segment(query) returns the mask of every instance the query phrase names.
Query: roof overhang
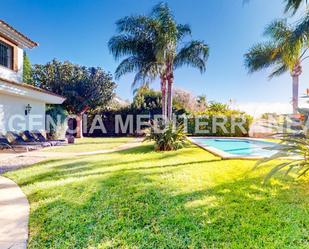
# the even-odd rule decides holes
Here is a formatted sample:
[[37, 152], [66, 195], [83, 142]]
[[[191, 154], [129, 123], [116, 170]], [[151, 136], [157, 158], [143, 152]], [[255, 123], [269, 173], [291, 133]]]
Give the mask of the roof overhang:
[[0, 78], [0, 94], [12, 95], [13, 96], [26, 98], [41, 102], [43, 102], [49, 104], [62, 104], [65, 100], [65, 98], [61, 96], [37, 87], [32, 86], [28, 84], [22, 83], [18, 83]]
[[37, 43], [33, 41], [29, 38], [18, 31], [8, 24], [2, 20], [0, 20], [0, 33], [16, 43], [19, 47], [24, 48], [32, 48], [38, 46], [38, 43]]

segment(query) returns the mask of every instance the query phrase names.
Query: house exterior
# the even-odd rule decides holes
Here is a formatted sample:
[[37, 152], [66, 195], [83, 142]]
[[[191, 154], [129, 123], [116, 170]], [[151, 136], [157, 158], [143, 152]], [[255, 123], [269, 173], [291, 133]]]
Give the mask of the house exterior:
[[0, 132], [4, 133], [8, 131], [36, 130], [45, 131], [45, 116], [46, 104], [62, 104], [65, 99], [63, 97], [42, 89], [26, 84], [22, 82], [23, 76], [23, 57], [24, 49], [31, 49], [39, 45], [27, 37], [2, 20], [0, 20]]

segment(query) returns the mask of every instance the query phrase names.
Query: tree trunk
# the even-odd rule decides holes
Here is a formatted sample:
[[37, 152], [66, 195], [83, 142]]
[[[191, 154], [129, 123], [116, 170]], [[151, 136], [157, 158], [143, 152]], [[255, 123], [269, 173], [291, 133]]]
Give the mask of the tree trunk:
[[166, 95], [166, 81], [164, 76], [162, 77], [161, 78], [161, 84], [162, 100], [162, 116], [165, 121], [167, 117], [167, 111], [166, 113], [167, 108]]
[[293, 110], [293, 114], [297, 114], [298, 112], [298, 100], [299, 82], [299, 76], [300, 76], [302, 72], [302, 68], [300, 62], [299, 62], [295, 64], [293, 70], [291, 74], [293, 80], [292, 91], [293, 94], [292, 99]]
[[83, 138], [83, 134], [82, 127], [83, 127], [82, 120], [82, 114], [80, 114], [76, 116], [76, 138]]
[[292, 76], [293, 80], [292, 90], [293, 94], [292, 100], [293, 110], [293, 114], [297, 114], [298, 112], [298, 97], [299, 81], [299, 74], [298, 76], [297, 74]]
[[173, 114], [172, 111], [172, 103], [173, 101], [172, 96], [173, 80], [173, 76], [169, 76], [168, 79], [168, 83], [167, 98], [168, 96], [167, 104], [168, 108], [167, 109], [167, 117], [170, 122], [172, 119]]

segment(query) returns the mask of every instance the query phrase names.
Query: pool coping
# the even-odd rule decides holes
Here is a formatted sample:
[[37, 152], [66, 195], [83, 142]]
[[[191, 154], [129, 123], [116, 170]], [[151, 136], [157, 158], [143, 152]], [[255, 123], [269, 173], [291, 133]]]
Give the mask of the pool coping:
[[269, 143], [274, 143], [276, 142], [271, 142], [261, 138], [240, 137], [216, 137], [218, 136], [210, 137], [203, 137], [197, 136], [199, 137], [188, 137], [188, 140], [192, 143], [205, 150], [225, 160], [230, 159], [236, 159], [253, 160], [257, 160], [265, 158], [265, 156], [249, 156], [235, 155], [225, 152], [214, 147], [203, 144], [196, 141], [195, 142], [194, 138], [200, 139], [198, 138], [220, 139], [231, 139], [248, 140], [252, 140], [261, 141]]

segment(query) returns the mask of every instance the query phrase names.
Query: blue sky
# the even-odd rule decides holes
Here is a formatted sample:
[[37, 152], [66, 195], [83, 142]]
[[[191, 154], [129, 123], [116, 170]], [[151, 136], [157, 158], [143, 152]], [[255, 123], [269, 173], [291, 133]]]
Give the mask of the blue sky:
[[[192, 38], [202, 40], [210, 45], [210, 56], [206, 73], [202, 75], [195, 69], [184, 68], [175, 72], [175, 87], [188, 89], [197, 95], [204, 94], [211, 100], [226, 102], [230, 99], [243, 103], [259, 102], [264, 103], [272, 102], [289, 103], [291, 96], [291, 80], [289, 74], [269, 81], [267, 77], [267, 71], [256, 73], [249, 76], [243, 65], [243, 54], [255, 43], [263, 40], [262, 34], [266, 25], [275, 18], [282, 17], [283, 0], [252, 0], [247, 4], [243, 5], [243, 0], [169, 0], [168, 2], [173, 10], [178, 22], [190, 24], [193, 31]], [[115, 21], [124, 16], [134, 14], [147, 14], [158, 1], [147, 0], [29, 0], [4, 0], [2, 4], [2, 11], [0, 18], [9, 23], [39, 43], [39, 47], [28, 52], [32, 63], [45, 63], [55, 58], [89, 66], [100, 66], [113, 73], [117, 65], [107, 48], [108, 39], [115, 33]], [[117, 82], [118, 83], [117, 94], [125, 99], [132, 97], [131, 83], [132, 75], [128, 75]], [[300, 80], [300, 94], [309, 86], [309, 72], [304, 72]], [[308, 68], [308, 62], [303, 68]], [[156, 82], [153, 87], [157, 87]]]

